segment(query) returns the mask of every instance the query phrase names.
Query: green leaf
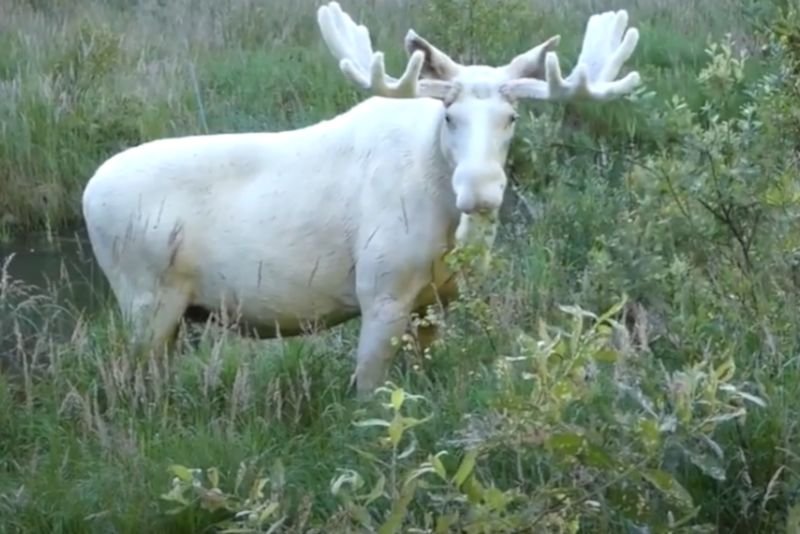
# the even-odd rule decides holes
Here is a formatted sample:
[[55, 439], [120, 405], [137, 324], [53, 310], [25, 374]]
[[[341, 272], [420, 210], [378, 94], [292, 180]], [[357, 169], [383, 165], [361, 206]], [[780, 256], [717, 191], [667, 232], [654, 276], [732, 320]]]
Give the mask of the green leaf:
[[701, 470], [705, 474], [719, 481], [723, 481], [726, 479], [725, 469], [719, 457], [709, 454], [691, 451], [686, 451], [691, 462]]
[[589, 466], [604, 469], [608, 469], [614, 465], [613, 457], [606, 452], [603, 448], [591, 443], [585, 443], [585, 449], [583, 452], [583, 461]]
[[558, 400], [564, 402], [572, 400], [575, 396], [575, 391], [576, 387], [573, 383], [567, 380], [561, 380], [553, 386], [552, 391], [553, 396]]
[[405, 459], [411, 455], [416, 449], [417, 445], [417, 441], [412, 434], [411, 438], [412, 438], [408, 446], [401, 452], [397, 455], [397, 459], [401, 460]]
[[368, 494], [359, 498], [364, 500], [364, 507], [370, 504], [377, 499], [384, 495], [384, 492], [386, 480], [385, 476], [381, 473], [378, 480], [371, 490]]
[[412, 417], [403, 417], [402, 419], [404, 427], [408, 429], [426, 422], [433, 418], [432, 414], [421, 419], [416, 418]]
[[460, 487], [467, 478], [472, 472], [475, 466], [476, 460], [478, 453], [478, 449], [471, 449], [467, 451], [452, 480], [456, 487]]
[[181, 480], [185, 482], [190, 482], [193, 480], [193, 476], [190, 470], [184, 466], [175, 464], [169, 466], [168, 470], [175, 476]]
[[184, 505], [188, 505], [189, 501], [184, 497], [184, 492], [187, 486], [178, 486], [176, 485], [167, 493], [160, 495], [160, 498], [167, 501], [177, 502]]
[[728, 359], [714, 370], [714, 375], [716, 379], [722, 382], [726, 382], [730, 381], [733, 377], [735, 372], [735, 365], [732, 359]]
[[282, 461], [280, 459], [276, 459], [273, 463], [270, 475], [271, 481], [271, 486], [273, 491], [281, 491], [285, 484], [285, 468]]
[[583, 318], [576, 315], [573, 319], [573, 326], [569, 340], [569, 355], [574, 356], [578, 354], [578, 349], [581, 343], [583, 336]]
[[657, 421], [648, 418], [644, 418], [639, 421], [638, 427], [638, 431], [643, 443], [643, 444], [648, 451], [653, 452], [658, 447], [661, 442], [661, 437]]
[[273, 501], [268, 504], [258, 515], [259, 526], [265, 522], [273, 513], [279, 509], [279, 503]]
[[485, 492], [484, 488], [474, 475], [474, 473], [461, 485], [460, 489], [467, 497], [470, 503], [474, 504], [478, 504], [483, 501]]
[[402, 419], [398, 416], [390, 423], [388, 431], [389, 438], [393, 446], [396, 446], [402, 438], [405, 429], [403, 423]]
[[737, 390], [735, 394], [740, 397], [744, 399], [761, 407], [766, 407], [767, 403], [761, 398], [743, 391]]
[[212, 467], [207, 470], [207, 476], [210, 482], [211, 488], [218, 488], [219, 484], [219, 471], [216, 467]]
[[597, 319], [597, 315], [576, 305], [558, 305], [559, 309], [563, 312], [574, 317], [580, 318], [584, 317], [586, 318]]
[[627, 295], [623, 294], [620, 301], [611, 306], [611, 307], [598, 318], [597, 323], [602, 324], [608, 321], [613, 317], [617, 315], [624, 307], [628, 299]]
[[786, 524], [786, 530], [787, 534], [800, 534], [800, 503], [795, 503], [789, 510], [787, 515]]
[[[564, 338], [560, 337], [552, 345], [551, 351], [543, 354], [544, 357], [547, 358], [554, 355], [559, 356], [566, 356], [569, 352], [569, 346], [567, 341]], [[544, 359], [544, 361], [549, 363], [547, 359]]]
[[744, 408], [740, 408], [733, 411], [709, 417], [704, 420], [704, 423], [720, 423], [739, 418], [745, 416], [747, 412]]
[[619, 357], [619, 353], [615, 350], [610, 348], [604, 348], [596, 351], [592, 354], [593, 359], [599, 362], [604, 363], [612, 364], [617, 362]]
[[254, 501], [259, 501], [264, 498], [263, 489], [269, 480], [268, 476], [255, 479], [249, 493], [249, 498]]
[[446, 451], [442, 451], [431, 457], [431, 463], [437, 475], [444, 480], [447, 479], [445, 467], [439, 457], [440, 456], [446, 454]]
[[391, 512], [388, 519], [381, 526], [378, 531], [378, 534], [392, 534], [398, 531], [401, 527], [405, 518], [408, 506], [416, 492], [417, 484], [415, 481], [404, 486], [398, 499], [393, 502]]
[[370, 461], [370, 462], [381, 463], [380, 459], [372, 453], [363, 450], [359, 448], [352, 445], [346, 444], [345, 446], [349, 449], [357, 453], [357, 454]]
[[562, 432], [552, 434], [547, 441], [548, 446], [555, 452], [564, 456], [576, 456], [583, 448], [585, 441], [584, 437], [582, 435], [575, 433]]
[[277, 532], [283, 526], [284, 522], [288, 519], [288, 515], [283, 515], [279, 520], [275, 521], [265, 533], [266, 534], [273, 534]]
[[402, 406], [405, 399], [405, 391], [401, 388], [397, 388], [392, 391], [391, 396], [391, 402], [392, 406], [395, 411], [399, 411]]
[[338, 494], [344, 484], [349, 484], [354, 490], [358, 490], [363, 484], [363, 479], [359, 473], [350, 469], [345, 469], [342, 474], [332, 481], [331, 486], [331, 492], [334, 496]]
[[375, 532], [372, 523], [372, 519], [368, 510], [363, 506], [354, 505], [351, 501], [345, 504], [345, 508], [348, 514], [359, 522], [362, 526], [366, 528], [368, 532]]
[[693, 499], [687, 490], [668, 472], [658, 469], [646, 469], [641, 472], [643, 477], [670, 498], [677, 504], [684, 508], [689, 509], [693, 508]]
[[235, 481], [234, 490], [234, 494], [238, 494], [240, 486], [242, 484], [247, 471], [247, 467], [244, 461], [240, 462]]
[[389, 427], [390, 423], [382, 419], [375, 418], [354, 422], [353, 423], [354, 426], [362, 427], [375, 426]]
[[452, 532], [451, 528], [458, 520], [458, 515], [457, 511], [452, 513], [440, 516], [437, 518], [435, 526], [434, 534], [447, 534]]
[[410, 472], [405, 480], [403, 485], [408, 484], [422, 476], [429, 473], [433, 473], [434, 469], [431, 465], [426, 463]]
[[506, 494], [506, 493], [495, 487], [489, 487], [484, 493], [484, 499], [487, 505], [493, 510], [499, 512], [503, 512], [508, 504], [512, 499], [513, 497]]

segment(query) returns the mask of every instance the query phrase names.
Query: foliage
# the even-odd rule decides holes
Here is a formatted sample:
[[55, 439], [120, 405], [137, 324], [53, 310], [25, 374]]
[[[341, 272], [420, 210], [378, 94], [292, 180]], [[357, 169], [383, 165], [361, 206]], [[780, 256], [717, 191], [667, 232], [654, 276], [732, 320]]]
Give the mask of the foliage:
[[[226, 494], [220, 488], [220, 474], [217, 468], [201, 469], [191, 469], [181, 465], [172, 465], [169, 469], [174, 476], [171, 490], [160, 497], [166, 501], [175, 503], [176, 507], [166, 511], [167, 514], [178, 514], [195, 505], [212, 514], [216, 512], [235, 512], [232, 518], [227, 518], [215, 523], [222, 533], [275, 532], [286, 519], [286, 515], [281, 515], [281, 487], [284, 482], [282, 463], [276, 462], [273, 466], [271, 477], [255, 477], [244, 499], [238, 495], [245, 479], [248, 475], [248, 466], [243, 462], [237, 472], [232, 493]], [[269, 483], [271, 487], [271, 495], [266, 497], [263, 489]]]
[[[581, 527], [608, 531], [625, 523], [678, 532], [700, 532], [693, 520], [700, 510], [690, 493], [666, 468], [685, 458], [715, 480], [725, 480], [724, 450], [713, 438], [717, 427], [746, 416], [748, 404], [764, 407], [765, 402], [733, 382], [735, 365], [731, 359], [708, 358], [681, 371], [670, 373], [614, 337], [624, 336], [624, 327], [611, 319], [623, 308], [621, 303], [599, 317], [572, 305], [561, 309], [573, 318], [569, 330], [540, 324], [538, 340], [522, 332], [517, 340], [518, 356], [497, 361], [498, 393], [486, 412], [475, 417], [449, 441], [462, 445], [461, 460], [448, 469], [450, 450], [422, 451], [412, 429], [430, 422], [432, 414], [420, 418], [403, 413], [410, 403], [426, 400], [392, 384], [376, 392], [389, 400], [381, 405], [390, 414], [353, 421], [355, 427], [385, 429], [368, 447], [348, 446], [366, 462], [373, 474], [344, 467], [331, 483], [330, 492], [341, 501], [336, 527], [380, 532], [514, 532], [534, 527], [551, 532], [575, 532]], [[203, 485], [201, 471], [172, 465], [173, 490], [163, 497], [188, 507], [187, 490], [195, 494], [194, 505], [210, 511], [226, 509], [253, 528], [265, 525], [281, 507], [279, 499], [266, 501], [260, 491], [268, 479], [258, 478], [244, 503], [218, 489], [219, 475], [214, 467], [208, 471], [209, 488]], [[541, 479], [522, 479], [519, 485], [505, 488], [491, 475], [497, 467], [514, 459], [529, 476], [539, 470]], [[234, 495], [241, 484], [243, 466], [237, 476]]]
[[[0, 286], [0, 531], [275, 532], [794, 532], [800, 523], [797, 397], [800, 393], [800, 252], [797, 10], [787, 2], [729, 2], [724, 13], [721, 3], [648, 2], [629, 10], [644, 36], [633, 61], [646, 83], [639, 92], [619, 103], [531, 106], [520, 124], [509, 167], [529, 222], [504, 219], [494, 254], [468, 247], [451, 254], [452, 265], [464, 268], [459, 302], [413, 321], [416, 328], [438, 325], [443, 337], [430, 351], [419, 355], [411, 338], [400, 339], [391, 381], [372, 402], [358, 403], [347, 389], [358, 324], [300, 338], [257, 344], [209, 330], [175, 359], [132, 359], [109, 301], [85, 317], [51, 295], [69, 280], [36, 290], [7, 275], [15, 257], [4, 258]], [[314, 34], [311, 4], [293, 9], [251, 1], [226, 4], [92, 1], [92, 7], [14, 0], [8, 20], [23, 29], [0, 33], [0, 137], [1, 227], [60, 226], [74, 220], [79, 188], [100, 158], [140, 140], [168, 134], [294, 126], [332, 115], [361, 97], [345, 85]], [[416, 21], [429, 39], [465, 60], [502, 61], [555, 26], [564, 27], [565, 66], [587, 7], [507, 1], [502, 11], [472, 0], [438, 0], [418, 7], [372, 6], [363, 15], [385, 22], [375, 36], [382, 47]], [[398, 65], [403, 53], [386, 49], [388, 60]]]
[[[318, 36], [314, 12], [319, 2], [306, 0], [290, 5], [275, 1], [245, 0], [228, 3], [148, 0], [138, 3], [104, 0], [81, 2], [10, 0], [0, 15], [0, 147], [0, 234], [20, 234], [29, 230], [73, 228], [80, 225], [79, 198], [83, 186], [102, 160], [127, 147], [158, 137], [228, 131], [271, 130], [302, 126], [344, 110], [360, 98], [343, 80]], [[399, 44], [407, 28], [416, 27], [453, 56], [464, 61], [503, 63], [554, 33], [561, 33], [565, 68], [574, 60], [590, 5], [568, 10], [558, 1], [487, 0], [405, 0], [404, 6], [352, 0], [344, 7], [369, 24], [380, 47], [386, 51], [390, 68], [399, 68], [406, 56]], [[673, 88], [685, 74], [681, 69], [708, 28], [725, 28], [739, 35], [749, 32], [739, 0], [721, 0], [714, 9], [693, 5], [689, 19], [684, 4], [666, 10], [656, 2], [630, 8], [631, 16], [640, 26], [655, 18], [686, 32], [686, 38], [652, 47], [644, 38], [633, 65], [667, 65], [647, 75], [658, 84]], [[664, 49], [677, 51], [666, 59]], [[644, 29], [657, 35], [658, 27]]]

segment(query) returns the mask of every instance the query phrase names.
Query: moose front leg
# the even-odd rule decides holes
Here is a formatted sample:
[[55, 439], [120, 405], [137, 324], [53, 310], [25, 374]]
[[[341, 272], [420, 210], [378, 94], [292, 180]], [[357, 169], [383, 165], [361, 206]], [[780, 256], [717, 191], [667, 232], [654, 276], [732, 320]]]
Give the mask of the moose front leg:
[[376, 388], [381, 386], [386, 379], [394, 355], [398, 348], [392, 344], [392, 338], [400, 338], [408, 327], [411, 310], [411, 305], [392, 296], [384, 295], [362, 303], [362, 321], [356, 358], [357, 362], [355, 377], [357, 394], [360, 398], [364, 398], [372, 394]]

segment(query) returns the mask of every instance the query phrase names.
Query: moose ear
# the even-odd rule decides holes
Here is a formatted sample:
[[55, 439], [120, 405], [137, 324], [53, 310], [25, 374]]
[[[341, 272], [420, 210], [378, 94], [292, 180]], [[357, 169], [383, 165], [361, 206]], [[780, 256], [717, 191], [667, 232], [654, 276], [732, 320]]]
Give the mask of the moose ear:
[[445, 81], [450, 81], [454, 79], [461, 69], [461, 65], [452, 60], [449, 56], [434, 46], [414, 32], [414, 30], [409, 30], [404, 41], [406, 52], [410, 56], [417, 50], [422, 51], [424, 55], [424, 61], [421, 76], [425, 78], [434, 79]]

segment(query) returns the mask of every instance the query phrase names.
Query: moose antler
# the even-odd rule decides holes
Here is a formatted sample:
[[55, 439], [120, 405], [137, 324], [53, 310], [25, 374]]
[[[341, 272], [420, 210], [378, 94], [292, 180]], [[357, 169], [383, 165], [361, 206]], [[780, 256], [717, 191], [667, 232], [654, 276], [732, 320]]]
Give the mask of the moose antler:
[[548, 52], [545, 61], [545, 80], [530, 78], [521, 78], [509, 81], [503, 86], [503, 91], [511, 97], [519, 99], [523, 98], [541, 100], [563, 100], [575, 98], [586, 98], [596, 100], [606, 100], [618, 97], [631, 92], [640, 82], [640, 76], [635, 70], [619, 80], [615, 80], [623, 64], [632, 54], [638, 42], [639, 34], [637, 29], [631, 28], [625, 31], [628, 21], [628, 14], [624, 9], [616, 12], [610, 11], [600, 14], [592, 15], [588, 21], [582, 47], [576, 66], [566, 79], [562, 78], [558, 57], [555, 52]]
[[356, 24], [350, 16], [342, 10], [338, 2], [333, 1], [319, 8], [317, 14], [318, 24], [324, 40], [329, 50], [339, 62], [340, 69], [347, 78], [362, 90], [368, 90], [380, 96], [399, 98], [411, 98], [425, 96], [444, 98], [449, 92], [452, 86], [449, 82], [419, 79], [424, 61], [424, 53], [418, 50], [412, 54], [400, 79], [394, 78], [386, 74], [383, 53], [379, 51], [373, 52], [369, 31], [364, 25]]

